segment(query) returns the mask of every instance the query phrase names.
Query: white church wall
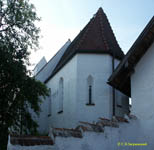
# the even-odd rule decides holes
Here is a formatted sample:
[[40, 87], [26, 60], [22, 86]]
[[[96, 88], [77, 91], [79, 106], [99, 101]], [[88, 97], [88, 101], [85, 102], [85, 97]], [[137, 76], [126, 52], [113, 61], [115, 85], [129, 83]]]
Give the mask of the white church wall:
[[[112, 71], [112, 60], [111, 56], [103, 54], [77, 54], [77, 109], [76, 107], [77, 111], [78, 120], [81, 121], [85, 121], [92, 122], [98, 119], [98, 117], [103, 117], [110, 118], [111, 116], [111, 106], [112, 96], [111, 94], [112, 88], [106, 83], [109, 76], [111, 75]], [[88, 96], [87, 77], [88, 79], [89, 75], [93, 77], [92, 97], [92, 101], [95, 105], [86, 105], [88, 102], [89, 97]]]
[[[98, 117], [102, 117], [109, 118], [109, 120], [112, 116], [112, 110], [113, 112], [112, 103], [113, 99], [112, 94], [112, 87], [107, 84], [107, 81], [112, 72], [112, 58], [110, 55], [102, 54], [77, 54], [77, 108], [76, 106], [78, 119], [80, 121], [85, 121], [92, 122], [98, 119]], [[122, 108], [120, 108], [116, 106], [116, 114], [119, 116], [124, 116], [124, 115], [128, 110], [128, 97], [116, 90], [115, 91], [115, 96], [116, 102], [115, 106], [118, 102], [122, 103]], [[92, 95], [92, 103], [94, 103], [94, 105], [85, 105], [88, 103], [89, 97], [89, 90], [87, 84], [87, 80], [89, 76], [92, 76], [93, 80]], [[115, 59], [115, 67], [119, 64], [119, 60]]]
[[[61, 70], [55, 74], [53, 78], [48, 81], [47, 85], [50, 89], [51, 87], [51, 112], [50, 121], [49, 125], [53, 127], [58, 127], [71, 128], [75, 127], [77, 121], [76, 120], [75, 110], [76, 104], [76, 84], [77, 66], [77, 56], [74, 56]], [[63, 112], [59, 112], [60, 110], [58, 109], [62, 107], [62, 106], [60, 106], [59, 100], [61, 96], [59, 94], [62, 92], [59, 92], [59, 82], [62, 77], [63, 79], [63, 108]], [[43, 108], [43, 109], [47, 109], [48, 107], [47, 108]]]
[[[58, 72], [50, 79], [46, 85], [51, 89], [51, 93], [50, 97], [47, 97], [45, 101], [41, 105], [41, 111], [40, 116], [37, 120], [39, 125], [39, 132], [43, 133], [47, 133], [49, 131], [49, 127], [62, 127], [71, 128], [76, 127], [79, 121], [85, 121], [92, 122], [96, 120], [100, 117], [111, 118], [112, 116], [112, 100], [113, 102], [112, 93], [112, 87], [107, 84], [107, 78], [111, 75], [112, 71], [112, 58], [110, 55], [102, 54], [77, 54]], [[92, 79], [92, 102], [96, 105], [86, 105], [89, 100], [88, 77], [90, 76]], [[116, 100], [120, 99], [121, 102], [125, 97], [121, 92], [116, 91]], [[119, 114], [119, 116], [123, 116], [123, 108], [116, 107], [116, 114]], [[59, 85], [61, 79], [63, 79], [63, 91], [60, 90]], [[115, 59], [115, 66], [118, 66], [119, 61]], [[63, 102], [60, 102], [60, 99], [63, 97]], [[63, 96], [61, 94], [59, 93], [63, 93]], [[51, 111], [51, 113], [48, 112]]]
[[54, 146], [48, 145], [43, 145], [29, 146], [24, 146], [16, 145], [8, 144], [8, 146], [7, 150], [58, 150], [58, 148]]
[[137, 64], [135, 68], [135, 72], [132, 74], [131, 79], [131, 87], [132, 107], [132, 113], [135, 114], [140, 121], [139, 120], [138, 128], [140, 128], [144, 134], [146, 138], [150, 141], [154, 141], [153, 127], [154, 125], [154, 42], [150, 47], [149, 49], [140, 60]]
[[[8, 150], [36, 150], [34, 149], [43, 150], [92, 150], [153, 150], [154, 146], [153, 139], [149, 139], [148, 133], [144, 132], [142, 128], [138, 125], [140, 125], [140, 120], [136, 119], [138, 120], [129, 120], [129, 123], [120, 123], [119, 128], [107, 127], [106, 126], [103, 133], [89, 132], [84, 132], [83, 134], [83, 138], [65, 137], [61, 137], [57, 136], [55, 139], [55, 144], [50, 146], [46, 145], [32, 146], [25, 146], [13, 145], [8, 142]], [[145, 144], [141, 146], [138, 145], [134, 146], [133, 145], [133, 144]]]
[[[43, 133], [47, 133], [49, 131], [49, 127], [60, 127], [71, 128], [76, 127], [79, 121], [85, 121], [92, 122], [98, 119], [98, 117], [103, 117], [111, 119], [112, 115], [112, 100], [113, 102], [112, 93], [112, 87], [107, 84], [107, 78], [111, 75], [112, 71], [112, 57], [107, 54], [77, 54], [58, 72], [48, 81], [46, 85], [51, 89], [51, 93], [50, 97], [47, 97], [45, 101], [41, 104], [41, 108], [42, 112], [40, 113], [40, 117], [36, 119], [39, 125], [39, 132]], [[92, 96], [91, 100], [93, 105], [86, 105], [89, 100], [89, 89], [88, 77], [92, 78], [92, 92], [91, 96]], [[122, 101], [126, 97], [121, 93], [116, 90], [116, 101]], [[123, 108], [116, 107], [116, 112], [119, 116], [123, 116]], [[59, 89], [60, 85], [59, 84], [61, 79], [63, 79], [63, 91]], [[118, 66], [119, 61], [115, 59], [115, 66]], [[63, 98], [63, 102], [59, 101]], [[61, 94], [59, 93], [63, 93], [63, 97]], [[50, 109], [51, 113], [48, 113]]]
[[[138, 126], [140, 121], [138, 120], [132, 120], [128, 123], [124, 123], [120, 124], [119, 128], [117, 128], [105, 127], [104, 133], [89, 132], [85, 132], [83, 138], [79, 139], [80, 138], [66, 137], [68, 138], [62, 137], [56, 137], [55, 144], [56, 150], [62, 150], [60, 149], [67, 150], [113, 150], [153, 150], [154, 148], [154, 146], [153, 141], [148, 139], [148, 134], [143, 132], [141, 128]], [[140, 146], [138, 145], [135, 146], [135, 144], [140, 144]], [[144, 145], [141, 146], [141, 143], [142, 144]]]
[[25, 146], [13, 145], [9, 145], [7, 150], [57, 150], [59, 149], [55, 149], [54, 146], [43, 145], [42, 147], [42, 145], [36, 146]]

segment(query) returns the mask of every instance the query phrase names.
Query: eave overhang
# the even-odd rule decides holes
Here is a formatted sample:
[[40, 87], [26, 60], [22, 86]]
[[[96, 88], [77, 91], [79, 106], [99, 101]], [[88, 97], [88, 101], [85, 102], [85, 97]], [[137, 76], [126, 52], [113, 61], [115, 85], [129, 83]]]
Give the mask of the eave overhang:
[[134, 72], [134, 68], [139, 61], [145, 53], [149, 48], [154, 41], [154, 17], [152, 17], [152, 18], [141, 34], [139, 36], [135, 42], [127, 53], [126, 55], [118, 66], [108, 80], [108, 84], [114, 87], [122, 92], [128, 96], [131, 97], [131, 88], [130, 77], [133, 72]]

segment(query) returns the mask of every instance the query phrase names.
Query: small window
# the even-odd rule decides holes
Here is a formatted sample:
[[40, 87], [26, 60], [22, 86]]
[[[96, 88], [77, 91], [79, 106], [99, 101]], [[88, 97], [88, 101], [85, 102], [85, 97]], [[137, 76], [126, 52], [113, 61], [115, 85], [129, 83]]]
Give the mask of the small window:
[[51, 96], [51, 89], [49, 89], [49, 93], [48, 102], [48, 117], [52, 116], [51, 115], [51, 99], [52, 101]]
[[90, 74], [87, 79], [87, 83], [88, 87], [87, 89], [88, 97], [88, 103], [85, 105], [94, 105], [93, 100], [93, 78]]
[[60, 78], [59, 83], [59, 108], [58, 113], [62, 113], [63, 111], [63, 107], [64, 93], [64, 87], [63, 78]]

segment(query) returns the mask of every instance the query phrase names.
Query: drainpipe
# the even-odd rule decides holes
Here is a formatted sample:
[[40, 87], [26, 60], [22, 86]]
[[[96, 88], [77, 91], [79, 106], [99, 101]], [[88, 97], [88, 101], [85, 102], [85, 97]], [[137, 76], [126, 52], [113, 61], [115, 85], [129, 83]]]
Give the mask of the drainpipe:
[[[112, 102], [112, 116], [115, 116], [115, 89], [116, 88], [112, 87], [112, 99], [113, 97]], [[114, 54], [113, 52], [112, 61], [112, 74], [114, 72], [114, 68], [115, 64], [114, 61]]]

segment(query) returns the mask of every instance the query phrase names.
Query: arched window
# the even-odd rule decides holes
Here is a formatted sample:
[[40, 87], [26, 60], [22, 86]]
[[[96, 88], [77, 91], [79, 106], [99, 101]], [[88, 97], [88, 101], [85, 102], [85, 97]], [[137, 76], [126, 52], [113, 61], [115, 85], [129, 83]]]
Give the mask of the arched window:
[[63, 111], [63, 107], [64, 93], [64, 85], [63, 81], [64, 83], [62, 76], [59, 81], [59, 109], [58, 113], [62, 113]]
[[87, 83], [88, 87], [87, 92], [88, 90], [88, 101], [87, 105], [94, 105], [93, 100], [93, 92], [94, 94], [93, 89], [93, 81], [94, 83], [93, 78], [90, 74], [87, 79]]

